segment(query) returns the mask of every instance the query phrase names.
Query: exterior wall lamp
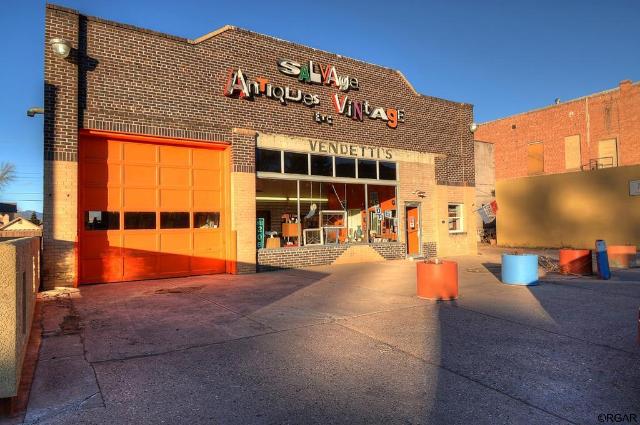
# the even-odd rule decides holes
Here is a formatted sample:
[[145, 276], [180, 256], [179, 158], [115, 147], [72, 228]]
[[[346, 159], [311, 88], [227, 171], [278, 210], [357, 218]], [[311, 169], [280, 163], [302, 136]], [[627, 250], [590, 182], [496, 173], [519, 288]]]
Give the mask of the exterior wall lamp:
[[38, 107], [34, 107], [27, 110], [27, 116], [29, 117], [33, 117], [37, 114], [44, 114], [44, 108]]
[[71, 50], [71, 46], [70, 42], [62, 38], [54, 38], [49, 41], [54, 54], [63, 58], [67, 58], [69, 55]]
[[469, 127], [470, 132], [473, 133], [478, 129], [478, 125], [474, 122], [472, 122]]

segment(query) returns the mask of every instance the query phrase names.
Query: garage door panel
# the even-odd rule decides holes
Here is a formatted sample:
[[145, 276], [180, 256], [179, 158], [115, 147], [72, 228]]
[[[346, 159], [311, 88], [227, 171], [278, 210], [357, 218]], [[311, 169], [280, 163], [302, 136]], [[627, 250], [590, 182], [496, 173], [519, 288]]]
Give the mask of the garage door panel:
[[160, 167], [160, 185], [164, 187], [169, 186], [174, 186], [190, 187], [190, 169], [186, 168], [164, 167]]
[[176, 254], [161, 254], [158, 258], [158, 273], [163, 275], [190, 274], [190, 264], [191, 254], [184, 255]]
[[210, 169], [220, 169], [222, 164], [221, 160], [224, 154], [220, 151], [201, 149], [195, 149], [192, 151], [193, 159], [193, 168]]
[[173, 230], [160, 233], [160, 251], [164, 253], [172, 253], [189, 255], [192, 251], [191, 240], [191, 231], [182, 231]]
[[158, 262], [157, 255], [146, 255], [144, 256], [125, 256], [123, 259], [123, 274], [124, 280], [141, 279], [152, 278], [157, 276], [157, 264]]
[[155, 188], [156, 184], [156, 165], [128, 165], [124, 165], [124, 186], [147, 187]]
[[193, 206], [194, 210], [199, 211], [220, 211], [222, 204], [222, 195], [220, 191], [193, 190]]
[[121, 160], [121, 143], [116, 141], [108, 141], [104, 139], [95, 138], [91, 138], [84, 141], [81, 153], [81, 158], [87, 160], [93, 159], [94, 160], [99, 160], [102, 162], [111, 162], [113, 161], [117, 162]]
[[83, 183], [89, 186], [97, 186], [114, 185], [116, 186], [121, 184], [120, 173], [120, 164], [112, 164], [114, 163], [107, 164], [103, 162], [95, 161], [88, 161], [84, 170], [83, 177]]
[[160, 146], [160, 163], [163, 165], [173, 165], [189, 167], [190, 165], [190, 150], [183, 147], [167, 146]]
[[194, 253], [200, 255], [209, 256], [209, 254], [217, 253], [220, 249], [224, 247], [223, 240], [223, 231], [220, 229], [211, 229], [207, 230], [199, 231], [194, 232], [193, 238], [194, 242], [193, 245]]
[[121, 256], [121, 235], [119, 231], [97, 231], [93, 232], [86, 232], [83, 236], [83, 245], [85, 249], [80, 253], [82, 258], [96, 258], [112, 256]]
[[114, 255], [106, 257], [94, 259], [84, 259], [80, 278], [82, 282], [89, 283], [111, 281], [117, 281], [122, 280], [123, 272], [123, 264], [122, 257]]
[[210, 258], [204, 257], [194, 256], [190, 258], [191, 262], [191, 268], [193, 273], [200, 274], [225, 273], [226, 269], [226, 261], [222, 258]]
[[212, 189], [221, 190], [221, 183], [220, 179], [221, 175], [219, 170], [197, 170], [193, 170], [193, 186], [197, 188], [208, 189]]
[[157, 236], [155, 231], [123, 231], [123, 240], [124, 256], [143, 256], [151, 254], [155, 254], [158, 250], [157, 243]]
[[83, 193], [83, 200], [84, 210], [108, 210], [113, 211], [119, 209], [121, 204], [120, 199], [120, 191], [118, 187], [109, 188], [101, 187], [86, 187]]
[[191, 204], [190, 197], [190, 191], [187, 189], [160, 189], [160, 208], [164, 210], [183, 211], [189, 211]]
[[135, 143], [127, 143], [125, 142], [123, 146], [123, 161], [130, 164], [155, 164], [157, 161], [157, 147], [151, 144]]
[[126, 188], [125, 188], [124, 191], [124, 201], [122, 207], [127, 210], [134, 211], [154, 211], [156, 208], [156, 189]]

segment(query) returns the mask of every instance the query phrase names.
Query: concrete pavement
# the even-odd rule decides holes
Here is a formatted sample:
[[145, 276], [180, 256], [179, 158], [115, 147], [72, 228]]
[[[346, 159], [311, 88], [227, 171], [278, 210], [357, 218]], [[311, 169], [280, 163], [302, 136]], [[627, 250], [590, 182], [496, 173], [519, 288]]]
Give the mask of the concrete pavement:
[[239, 276], [221, 275], [90, 286], [44, 294], [43, 342], [25, 423], [190, 423], [224, 424], [271, 423], [471, 423], [476, 424], [547, 423], [599, 423], [598, 414], [636, 414], [640, 422], [640, 349], [636, 344], [637, 316], [640, 305], [640, 269], [619, 273], [611, 282], [550, 276], [538, 287], [512, 287], [501, 284], [495, 277], [498, 252], [459, 258], [460, 298], [453, 302], [433, 302], [415, 298], [415, 264], [409, 261], [356, 264]]

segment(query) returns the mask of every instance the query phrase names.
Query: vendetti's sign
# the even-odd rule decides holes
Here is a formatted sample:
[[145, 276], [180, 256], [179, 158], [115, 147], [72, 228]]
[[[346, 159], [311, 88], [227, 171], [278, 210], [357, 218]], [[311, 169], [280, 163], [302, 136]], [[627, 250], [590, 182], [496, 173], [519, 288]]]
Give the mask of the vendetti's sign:
[[380, 159], [393, 159], [392, 149], [376, 147], [370, 147], [353, 144], [309, 140], [309, 147], [311, 152], [330, 153], [345, 156], [349, 156], [365, 158]]
[[[278, 70], [285, 75], [296, 78], [299, 82], [311, 85], [316, 84], [334, 87], [346, 94], [334, 93], [329, 99], [336, 114], [344, 116], [353, 120], [362, 122], [366, 118], [384, 121], [389, 128], [395, 128], [405, 120], [405, 111], [400, 109], [373, 105], [367, 100], [361, 100], [349, 97], [346, 92], [360, 89], [358, 78], [352, 76], [339, 74], [334, 65], [315, 63], [311, 60], [303, 64], [292, 60], [280, 59], [277, 63]], [[278, 101], [284, 105], [291, 102], [300, 103], [311, 108], [321, 103], [321, 96], [295, 87], [273, 85], [267, 77], [250, 78], [239, 68], [229, 70], [223, 94], [228, 97], [251, 99], [262, 97]], [[314, 120], [319, 123], [326, 123], [333, 126], [334, 120], [332, 116], [314, 112]]]

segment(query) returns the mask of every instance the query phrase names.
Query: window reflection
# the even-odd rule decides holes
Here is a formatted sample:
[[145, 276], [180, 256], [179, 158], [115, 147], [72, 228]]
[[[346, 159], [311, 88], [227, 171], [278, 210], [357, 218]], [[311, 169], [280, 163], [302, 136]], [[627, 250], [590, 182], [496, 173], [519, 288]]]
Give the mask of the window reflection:
[[101, 211], [85, 211], [85, 230], [115, 230], [119, 229], [120, 216], [119, 212]]
[[220, 212], [195, 212], [194, 215], [194, 228], [218, 228], [220, 221]]

